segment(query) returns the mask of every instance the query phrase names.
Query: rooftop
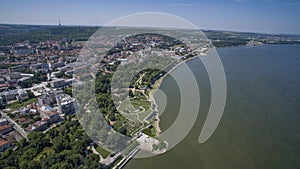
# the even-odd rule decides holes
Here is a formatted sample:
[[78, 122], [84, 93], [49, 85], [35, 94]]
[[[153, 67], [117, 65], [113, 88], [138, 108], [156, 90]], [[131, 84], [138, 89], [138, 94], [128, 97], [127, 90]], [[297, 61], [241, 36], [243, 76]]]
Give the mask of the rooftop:
[[0, 123], [7, 121], [7, 119], [5, 118], [0, 118]]
[[7, 125], [0, 126], [0, 131], [13, 127], [9, 124]]
[[41, 126], [45, 124], [49, 121], [49, 118], [45, 118], [41, 120], [34, 123], [30, 125], [26, 128], [28, 131], [33, 131], [35, 129], [40, 127]]
[[0, 147], [1, 147], [9, 142], [7, 141], [6, 141], [0, 138]]

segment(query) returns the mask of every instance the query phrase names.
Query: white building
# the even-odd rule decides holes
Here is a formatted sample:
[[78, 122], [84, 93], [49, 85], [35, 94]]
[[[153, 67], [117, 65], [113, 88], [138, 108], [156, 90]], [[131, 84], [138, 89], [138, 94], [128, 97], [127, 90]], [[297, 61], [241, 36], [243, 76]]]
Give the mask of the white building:
[[3, 126], [8, 124], [8, 120], [5, 118], [0, 118], [0, 126]]
[[57, 99], [58, 109], [59, 113], [63, 114], [70, 115], [75, 113], [77, 109], [77, 104], [76, 100], [68, 95], [64, 94], [59, 94], [61, 95], [57, 95]]
[[18, 101], [23, 101], [29, 99], [29, 96], [26, 90], [20, 89], [17, 90], [18, 95], [16, 96]]
[[65, 86], [65, 80], [63, 79], [58, 79], [50, 82], [50, 86], [54, 88], [59, 88]]

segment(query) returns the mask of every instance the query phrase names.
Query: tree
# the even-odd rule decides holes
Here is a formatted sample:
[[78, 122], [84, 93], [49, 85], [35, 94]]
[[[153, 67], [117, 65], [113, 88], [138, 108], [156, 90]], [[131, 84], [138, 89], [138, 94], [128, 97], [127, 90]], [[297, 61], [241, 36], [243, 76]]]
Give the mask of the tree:
[[55, 153], [53, 154], [51, 154], [46, 157], [48, 158], [46, 158], [39, 163], [41, 163], [41, 167], [44, 169], [45, 169], [49, 168], [55, 164], [60, 162], [61, 160], [60, 156], [58, 155], [60, 154]]
[[41, 161], [51, 154], [54, 154], [55, 153], [55, 149], [54, 151], [53, 149], [49, 147], [45, 147], [42, 151], [42, 152], [37, 155], [34, 160], [39, 162], [40, 161]]
[[132, 91], [133, 90], [129, 90], [129, 97], [134, 97], [134, 95]]
[[38, 152], [37, 150], [33, 148], [30, 148], [28, 149], [22, 154], [20, 159], [20, 163], [30, 161], [28, 160], [32, 160], [35, 156], [36, 158], [36, 156]]
[[53, 148], [56, 152], [60, 152], [66, 149], [70, 149], [71, 147], [69, 144], [68, 139], [63, 137], [64, 136], [59, 136], [61, 137], [56, 138], [54, 142], [53, 143]]
[[[59, 168], [80, 168], [84, 167], [89, 168], [100, 168], [99, 160], [94, 157], [86, 157], [88, 156], [86, 148], [92, 143], [92, 140], [87, 136], [77, 120], [72, 120], [70, 119], [62, 123], [55, 128], [46, 133], [36, 132], [32, 132], [28, 134], [29, 142], [24, 139], [17, 143], [17, 148], [14, 152], [12, 149], [7, 149], [0, 157], [0, 169], [9, 167], [12, 168], [31, 169], [42, 168], [40, 169]], [[96, 161], [92, 161], [95, 159]]]
[[19, 168], [22, 169], [34, 169], [41, 168], [39, 163], [36, 161], [23, 161], [19, 164]]
[[45, 147], [47, 147], [51, 146], [50, 140], [46, 135], [41, 132], [32, 132], [28, 134], [29, 144], [30, 147], [35, 148], [38, 152], [43, 151], [41, 150]]
[[11, 85], [7, 88], [10, 90], [12, 90], [16, 89], [16, 87]]
[[91, 169], [100, 169], [101, 167], [100, 163], [99, 162], [100, 159], [98, 155], [94, 154], [89, 154], [84, 163], [84, 167]]
[[109, 120], [112, 121], [116, 121], [117, 120], [115, 116], [115, 113], [110, 113], [108, 116]]
[[57, 163], [50, 167], [52, 168], [49, 169], [72, 169], [73, 167], [69, 164], [65, 162], [59, 162], [61, 163]]
[[32, 90], [26, 90], [28, 94], [29, 98], [34, 98], [36, 96], [30, 91]]
[[124, 135], [127, 135], [127, 131], [126, 127], [122, 126], [123, 127], [119, 128], [118, 132]]
[[72, 89], [71, 87], [67, 86], [63, 88], [64, 93], [69, 94], [67, 95], [73, 96]]

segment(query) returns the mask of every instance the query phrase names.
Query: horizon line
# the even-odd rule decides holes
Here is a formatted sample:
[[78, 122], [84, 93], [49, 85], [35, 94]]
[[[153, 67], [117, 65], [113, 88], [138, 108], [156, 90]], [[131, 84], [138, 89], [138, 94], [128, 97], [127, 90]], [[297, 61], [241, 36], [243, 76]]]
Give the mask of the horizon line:
[[[227, 32], [244, 33], [262, 34], [265, 35], [287, 35], [296, 36], [300, 36], [300, 34], [292, 33], [272, 33], [262, 32], [248, 31], [232, 30], [216, 29], [198, 28], [202, 31], [218, 31]], [[16, 25], [33, 26], [58, 26], [60, 25], [52, 24], [39, 24], [21, 23], [1, 23], [0, 21], [0, 25]], [[61, 24], [60, 27], [69, 27], [67, 26], [74, 27], [103, 27], [106, 25], [94, 25], [82, 24], [84, 25], [76, 24]], [[127, 27], [125, 26], [109, 26], [112, 27]], [[130, 27], [129, 25], [128, 27]]]

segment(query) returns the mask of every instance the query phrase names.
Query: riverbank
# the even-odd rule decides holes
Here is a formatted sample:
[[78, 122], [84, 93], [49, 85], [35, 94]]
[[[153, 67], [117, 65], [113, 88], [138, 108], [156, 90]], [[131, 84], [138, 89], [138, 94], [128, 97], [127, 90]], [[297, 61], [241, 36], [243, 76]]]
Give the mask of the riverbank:
[[[156, 114], [155, 120], [156, 119], [154, 122], [154, 126], [156, 130], [156, 136], [160, 136], [158, 135], [162, 132], [159, 126], [160, 119], [159, 116], [157, 105], [156, 101], [154, 97], [154, 93], [157, 88], [156, 88], [152, 90], [151, 91], [149, 94], [149, 100], [152, 106], [153, 104], [155, 107], [153, 111], [154, 111], [158, 112]], [[161, 78], [158, 80], [156, 81], [159, 81], [161, 79], [163, 79]], [[160, 86], [161, 82], [160, 83], [158, 87]]]
[[[207, 50], [205, 54], [206, 55], [199, 55], [188, 58], [187, 59], [180, 62], [174, 65], [170, 70], [157, 80], [155, 82], [153, 85], [153, 88], [149, 94], [149, 99], [150, 101], [155, 107], [153, 111], [159, 112], [157, 104], [154, 96], [155, 90], [159, 89], [164, 79], [171, 73], [179, 66], [184, 63], [186, 63], [186, 62], [194, 59], [198, 57], [203, 57], [207, 56], [207, 54], [214, 48], [210, 48], [212, 49]], [[159, 125], [160, 121], [159, 114], [158, 112], [156, 115], [156, 120], [154, 124], [154, 126], [157, 132], [156, 136], [160, 136], [159, 135], [162, 131]]]
[[[199, 115], [193, 128], [179, 145], [161, 156], [136, 160], [132, 160], [125, 168], [132, 169], [165, 169], [166, 165], [170, 168], [186, 168], [187, 163], [190, 168], [239, 168], [250, 169], [255, 168], [262, 169], [267, 167], [276, 169], [279, 168], [293, 168], [299, 164], [296, 158], [300, 155], [298, 151], [289, 151], [296, 150], [300, 139], [296, 132], [300, 130], [299, 115], [300, 108], [298, 95], [300, 90], [297, 86], [300, 82], [299, 76], [300, 70], [299, 63], [300, 45], [267, 45], [265, 46], [257, 46], [253, 48], [242, 47], [217, 49], [226, 73], [228, 88], [227, 103], [221, 122], [216, 131], [208, 141], [203, 144], [199, 144], [198, 139], [202, 124], [204, 123], [211, 99], [210, 86], [207, 78], [204, 65], [198, 65], [201, 61], [195, 59], [187, 63], [193, 72], [197, 72], [196, 80], [203, 83], [199, 87], [202, 92], [201, 95], [202, 109], [199, 110]], [[161, 85], [160, 89], [164, 91], [170, 105], [177, 105], [181, 102], [177, 97], [179, 92], [176, 85], [173, 86], [174, 80], [167, 76]], [[160, 118], [161, 121], [160, 126], [165, 133], [165, 127], [171, 126], [175, 118], [172, 113], [178, 110], [178, 106], [167, 106], [165, 111], [170, 113], [164, 114]], [[184, 67], [180, 66], [173, 73], [179, 73]], [[155, 97], [159, 106], [161, 98]], [[181, 76], [182, 80], [186, 79]], [[256, 79], [264, 79], [259, 81]]]

